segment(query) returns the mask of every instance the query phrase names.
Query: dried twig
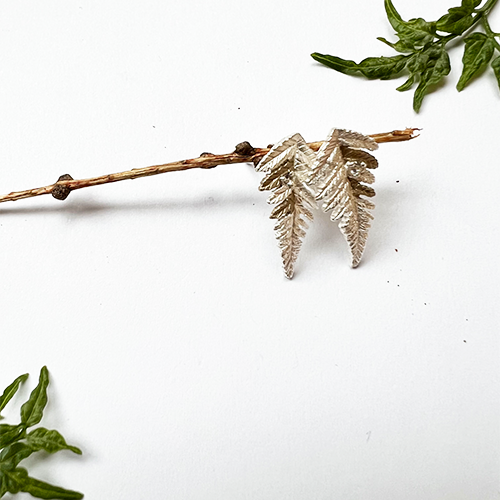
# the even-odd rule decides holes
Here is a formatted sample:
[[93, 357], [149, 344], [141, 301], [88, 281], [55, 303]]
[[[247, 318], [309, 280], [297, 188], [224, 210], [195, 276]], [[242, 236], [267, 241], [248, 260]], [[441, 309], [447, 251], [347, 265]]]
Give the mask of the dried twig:
[[[50, 194], [55, 198], [61, 200], [65, 200], [71, 191], [78, 189], [130, 179], [134, 179], [168, 172], [199, 168], [209, 169], [221, 165], [229, 164], [250, 163], [257, 164], [271, 148], [254, 149], [247, 141], [237, 145], [234, 152], [227, 154], [216, 155], [209, 153], [204, 153], [197, 158], [146, 167], [85, 179], [74, 179], [68, 174], [61, 175], [56, 183], [43, 187], [14, 192], [0, 196], [0, 203], [10, 201], [16, 201], [21, 199]], [[384, 133], [374, 134], [370, 136], [378, 143], [408, 141], [418, 136], [414, 135], [418, 129], [412, 128]], [[319, 149], [323, 142], [315, 142], [308, 145], [315, 151]]]

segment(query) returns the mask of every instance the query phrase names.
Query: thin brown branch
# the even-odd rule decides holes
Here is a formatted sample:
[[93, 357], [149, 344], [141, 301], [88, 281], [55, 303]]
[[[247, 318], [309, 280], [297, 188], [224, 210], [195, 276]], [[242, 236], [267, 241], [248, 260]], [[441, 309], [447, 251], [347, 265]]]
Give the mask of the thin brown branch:
[[[204, 153], [199, 157], [160, 165], [156, 165], [85, 179], [73, 179], [68, 174], [62, 175], [56, 183], [43, 187], [14, 192], [0, 196], [0, 203], [10, 201], [16, 201], [21, 199], [50, 194], [57, 199], [63, 200], [74, 190], [130, 179], [195, 168], [211, 169], [219, 165], [246, 163], [257, 164], [269, 150], [269, 148], [254, 149], [249, 143], [245, 142], [238, 144], [233, 153], [217, 155]], [[397, 130], [385, 133], [374, 134], [370, 136], [378, 143], [407, 141], [417, 137], [416, 133], [418, 129], [408, 128], [404, 130]], [[315, 142], [308, 145], [314, 150], [318, 150], [323, 142]]]

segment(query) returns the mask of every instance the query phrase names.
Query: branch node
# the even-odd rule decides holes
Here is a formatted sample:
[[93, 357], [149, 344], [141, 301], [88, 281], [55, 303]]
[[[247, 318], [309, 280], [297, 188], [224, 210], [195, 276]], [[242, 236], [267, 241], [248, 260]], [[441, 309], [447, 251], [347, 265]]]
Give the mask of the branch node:
[[[57, 185], [57, 183], [56, 184], [51, 193], [54, 198], [62, 201], [66, 199], [69, 195], [71, 191], [70, 187], [66, 185]], [[59, 177], [57, 182], [69, 180], [73, 180], [72, 176], [68, 174], [64, 174]]]
[[249, 142], [245, 141], [238, 144], [237, 145], [234, 152], [238, 155], [243, 156], [250, 156], [254, 154], [255, 153], [255, 149], [251, 146]]

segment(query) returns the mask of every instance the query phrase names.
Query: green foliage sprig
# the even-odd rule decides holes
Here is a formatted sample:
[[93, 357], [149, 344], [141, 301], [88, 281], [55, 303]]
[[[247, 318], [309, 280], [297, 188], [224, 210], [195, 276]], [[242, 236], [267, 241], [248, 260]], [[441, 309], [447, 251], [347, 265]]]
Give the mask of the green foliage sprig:
[[[18, 466], [20, 462], [35, 452], [43, 451], [53, 453], [63, 450], [69, 450], [77, 454], [82, 454], [81, 450], [74, 446], [68, 445], [62, 435], [57, 431], [40, 427], [27, 431], [41, 421], [44, 409], [47, 403], [47, 389], [49, 382], [49, 376], [47, 368], [43, 367], [40, 373], [38, 386], [31, 392], [30, 398], [21, 407], [20, 413], [21, 421], [18, 425], [0, 424], [0, 498], [8, 492], [14, 494], [21, 492], [29, 493], [35, 497], [45, 499], [55, 499], [74, 500], [83, 498], [83, 494], [52, 485], [29, 476], [26, 469]], [[28, 374], [24, 374], [15, 379], [5, 390], [0, 397], [0, 413], [16, 393], [23, 382], [28, 378]]]
[[[317, 53], [310, 54], [315, 60], [335, 70], [348, 75], [361, 75], [367, 78], [384, 80], [396, 78], [405, 73], [409, 76], [405, 83], [398, 87], [397, 91], [406, 91], [417, 85], [412, 106], [417, 113], [420, 109], [425, 95], [449, 73], [451, 68], [446, 45], [453, 40], [461, 38], [465, 45], [462, 61], [463, 69], [456, 89], [461, 92], [472, 78], [482, 72], [490, 62], [500, 88], [500, 33], [494, 33], [489, 25], [488, 16], [498, 0], [487, 0], [483, 6], [479, 8], [482, 0], [462, 0], [461, 6], [448, 9], [448, 13], [434, 22], [428, 22], [421, 18], [417, 18], [404, 21], [398, 13], [391, 0], [384, 0], [387, 17], [399, 40], [393, 43], [381, 37], [377, 38], [401, 54], [390, 57], [369, 57], [357, 63], [334, 56]], [[483, 27], [484, 32], [471, 30], [479, 24]]]

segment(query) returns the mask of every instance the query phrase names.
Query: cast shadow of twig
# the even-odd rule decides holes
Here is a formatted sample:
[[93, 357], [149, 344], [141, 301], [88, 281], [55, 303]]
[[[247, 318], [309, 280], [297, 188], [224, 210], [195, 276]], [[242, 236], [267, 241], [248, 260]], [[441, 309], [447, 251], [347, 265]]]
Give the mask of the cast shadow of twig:
[[162, 199], [150, 199], [143, 201], [129, 201], [117, 202], [88, 200], [68, 201], [63, 204], [59, 203], [41, 206], [28, 206], [0, 207], [0, 217], [17, 215], [44, 216], [54, 214], [64, 214], [79, 217], [88, 217], [110, 212], [130, 213], [145, 212], [199, 211], [201, 209], [236, 209], [240, 207], [251, 206], [263, 202], [257, 197], [226, 197], [207, 196], [200, 198], [168, 200]]

